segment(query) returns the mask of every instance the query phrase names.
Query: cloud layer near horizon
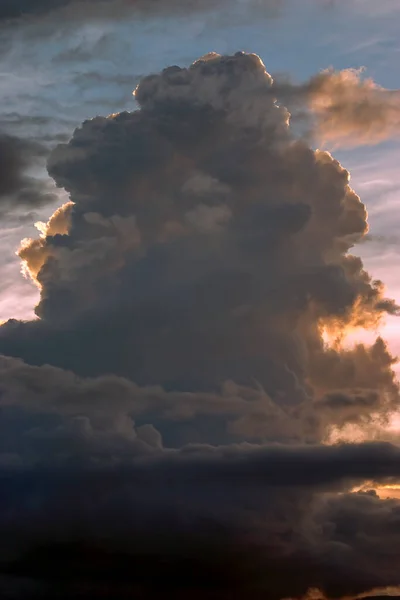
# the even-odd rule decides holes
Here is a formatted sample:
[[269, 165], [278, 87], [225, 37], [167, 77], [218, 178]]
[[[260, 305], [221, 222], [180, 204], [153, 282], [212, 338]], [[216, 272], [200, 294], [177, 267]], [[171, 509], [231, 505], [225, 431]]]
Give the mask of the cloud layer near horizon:
[[[258, 56], [239, 52], [233, 56], [206, 55], [185, 70], [175, 66], [142, 79], [134, 94], [140, 109], [85, 121], [68, 143], [59, 145], [49, 157], [48, 172], [71, 197], [40, 229], [40, 237], [24, 241], [19, 252], [25, 271], [41, 290], [35, 322], [10, 321], [0, 328], [0, 452], [2, 487], [0, 529], [4, 570], [43, 580], [50, 597], [58, 588], [51, 571], [70, 581], [72, 597], [83, 580], [95, 586], [93, 573], [106, 561], [108, 574], [147, 599], [164, 592], [194, 595], [200, 580], [209, 581], [215, 598], [298, 597], [317, 586], [331, 596], [356, 594], [375, 587], [398, 584], [398, 556], [400, 551], [399, 502], [380, 500], [374, 492], [350, 493], [353, 488], [368, 481], [385, 485], [400, 480], [400, 450], [384, 429], [399, 400], [393, 357], [382, 339], [348, 349], [340, 343], [345, 332], [357, 327], [374, 331], [386, 315], [399, 313], [396, 305], [350, 251], [368, 232], [366, 208], [349, 184], [349, 173], [328, 152], [316, 151], [294, 132], [284, 100], [313, 109], [319, 129], [327, 134], [334, 114], [347, 134], [356, 139], [366, 128], [347, 105], [336, 111], [338, 88], [349, 86], [348, 105], [356, 106], [365, 91], [361, 81], [327, 72], [301, 88], [273, 81]], [[175, 550], [166, 570], [159, 567], [166, 555], [162, 540]], [[185, 556], [197, 564], [197, 574], [186, 575]], [[80, 571], [75, 558], [86, 554], [89, 571]], [[153, 570], [161, 577], [159, 587], [145, 575]], [[345, 444], [349, 425], [358, 444]], [[117, 568], [139, 560], [140, 569]], [[335, 343], [328, 345], [324, 336], [328, 331]], [[38, 557], [32, 574], [32, 553]], [[198, 564], [200, 553], [210, 558]]]

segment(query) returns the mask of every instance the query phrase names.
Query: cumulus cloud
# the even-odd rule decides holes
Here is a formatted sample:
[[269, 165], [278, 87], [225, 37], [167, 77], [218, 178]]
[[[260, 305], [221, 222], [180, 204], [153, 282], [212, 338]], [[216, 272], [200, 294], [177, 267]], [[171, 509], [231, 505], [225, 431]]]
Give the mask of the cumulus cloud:
[[[22, 245], [20, 253], [28, 272], [42, 290], [41, 300], [36, 310], [41, 322], [21, 327], [2, 328], [1, 350], [7, 353], [21, 334], [26, 354], [32, 342], [37, 363], [48, 362], [94, 376], [108, 370], [133, 379], [140, 384], [211, 387], [235, 376], [239, 383], [249, 383], [251, 377], [266, 387], [267, 393], [299, 400], [310, 393], [305, 382], [311, 365], [325, 351], [320, 329], [324, 326], [336, 329], [376, 325], [384, 312], [396, 312], [396, 306], [385, 298], [382, 283], [373, 280], [364, 269], [361, 260], [347, 252], [367, 232], [366, 209], [349, 185], [349, 173], [326, 152], [314, 151], [291, 135], [287, 110], [277, 104], [270, 93], [273, 83], [258, 56], [240, 53], [230, 58], [210, 54], [186, 69], [174, 67], [142, 80], [135, 93], [141, 110], [93, 119], [77, 129], [70, 143], [58, 146], [49, 159], [49, 172], [70, 195], [68, 231], [52, 232]], [[46, 357], [46, 336], [62, 339]], [[99, 347], [98, 335], [109, 341]], [[36, 327], [47, 334], [36, 336]]]
[[[373, 492], [351, 493], [354, 486], [392, 484], [400, 479], [400, 453], [396, 438], [385, 444], [385, 425], [400, 401], [393, 368], [395, 360], [382, 338], [369, 345], [344, 346], [345, 333], [357, 328], [376, 329], [385, 315], [399, 312], [395, 302], [386, 297], [382, 282], [374, 280], [351, 250], [368, 233], [367, 210], [349, 184], [350, 174], [328, 152], [316, 151], [297, 135], [282, 97], [293, 103], [294, 90], [276, 84], [257, 55], [241, 53], [229, 57], [210, 53], [187, 68], [172, 67], [143, 79], [134, 92], [140, 109], [85, 121], [68, 143], [57, 146], [48, 160], [49, 173], [71, 198], [45, 223], [38, 223], [39, 237], [23, 241], [19, 252], [25, 273], [41, 289], [36, 321], [9, 321], [0, 328], [0, 458], [5, 485], [0, 514], [4, 572], [25, 576], [34, 574], [53, 594], [67, 572], [72, 598], [84, 580], [88, 594], [97, 592], [92, 569], [106, 563], [107, 577], [96, 584], [104, 590], [117, 579], [149, 599], [161, 590], [196, 597], [200, 580], [209, 584], [214, 598], [297, 597], [315, 586], [331, 596], [356, 594], [375, 587], [398, 584], [398, 502], [380, 500]], [[331, 443], [346, 438], [349, 425], [361, 432], [359, 444]], [[88, 557], [88, 572], [71, 560], [82, 552]], [[140, 565], [134, 571], [116, 565]]]

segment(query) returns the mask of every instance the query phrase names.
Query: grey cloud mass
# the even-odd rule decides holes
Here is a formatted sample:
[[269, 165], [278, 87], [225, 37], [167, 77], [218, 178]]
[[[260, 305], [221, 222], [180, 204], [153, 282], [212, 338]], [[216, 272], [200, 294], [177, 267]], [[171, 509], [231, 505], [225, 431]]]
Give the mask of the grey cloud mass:
[[24, 139], [0, 132], [0, 213], [20, 207], [34, 208], [55, 200], [55, 196], [47, 190], [45, 185], [38, 179], [29, 174], [29, 169], [40, 164], [47, 155], [46, 148], [41, 144], [28, 139]]
[[[19, 251], [24, 273], [40, 288], [34, 321], [11, 320], [0, 327], [0, 536], [0, 570], [7, 581], [32, 579], [32, 597], [125, 597], [154, 598], [162, 594], [182, 598], [296, 598], [315, 586], [330, 597], [351, 596], [379, 587], [399, 584], [400, 504], [395, 500], [382, 501], [374, 491], [354, 492], [355, 486], [395, 485], [400, 481], [400, 452], [396, 435], [385, 435], [385, 425], [398, 407], [399, 391], [393, 368], [396, 361], [379, 335], [372, 343], [346, 347], [340, 340], [348, 329], [376, 330], [386, 315], [398, 314], [398, 308], [351, 250], [368, 232], [367, 209], [351, 187], [349, 173], [330, 153], [315, 150], [295, 133], [283, 97], [291, 101], [293, 93], [274, 81], [257, 55], [240, 52], [230, 57], [209, 53], [187, 68], [173, 66], [142, 79], [135, 91], [138, 110], [85, 120], [68, 142], [57, 146], [48, 158], [48, 173], [70, 197], [39, 229], [39, 237], [22, 241]], [[348, 427], [359, 442], [349, 444]]]

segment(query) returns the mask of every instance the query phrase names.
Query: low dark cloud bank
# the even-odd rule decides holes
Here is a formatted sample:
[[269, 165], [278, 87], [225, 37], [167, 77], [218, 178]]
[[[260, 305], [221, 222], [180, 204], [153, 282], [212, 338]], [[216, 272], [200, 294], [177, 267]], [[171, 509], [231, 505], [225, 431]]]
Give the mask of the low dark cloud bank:
[[123, 590], [150, 599], [161, 593], [192, 594], [196, 597], [239, 598], [243, 596], [279, 598], [303, 594], [310, 586], [320, 588], [332, 596], [356, 593], [362, 589], [397, 583], [398, 530], [399, 504], [392, 500], [382, 501], [373, 493], [337, 494], [345, 489], [344, 480], [347, 476], [354, 482], [375, 473], [379, 479], [399, 470], [399, 451], [382, 444], [332, 448], [298, 447], [191, 449], [145, 461], [127, 469], [18, 471], [3, 470], [0, 477], [3, 491], [1, 525], [5, 545], [2, 551], [3, 574], [33, 579], [47, 594], [63, 591], [71, 598], [80, 590], [109, 592], [109, 597]]
[[[231, 56], [207, 55], [187, 69], [172, 67], [143, 79], [134, 93], [140, 110], [86, 120], [69, 141], [51, 152], [48, 172], [71, 197], [41, 228], [41, 237], [23, 242], [19, 252], [25, 271], [41, 289], [36, 322], [9, 321], [0, 328], [0, 532], [3, 542], [0, 558], [3, 578], [14, 591], [28, 584], [32, 597], [125, 597], [154, 598], [162, 593], [180, 598], [298, 598], [314, 587], [333, 597], [358, 594], [373, 588], [399, 584], [400, 504], [395, 500], [381, 500], [374, 491], [353, 493], [355, 486], [396, 484], [400, 478], [399, 446], [378, 441], [399, 399], [393, 357], [382, 339], [348, 348], [340, 341], [346, 331], [358, 327], [375, 331], [385, 314], [397, 314], [398, 306], [385, 296], [382, 282], [373, 280], [351, 249], [368, 231], [366, 208], [349, 184], [349, 174], [328, 152], [316, 151], [293, 133], [283, 99], [293, 100], [293, 88], [272, 80], [258, 56], [241, 53]], [[349, 426], [357, 443], [347, 444]], [[324, 342], [327, 332], [335, 342]]]

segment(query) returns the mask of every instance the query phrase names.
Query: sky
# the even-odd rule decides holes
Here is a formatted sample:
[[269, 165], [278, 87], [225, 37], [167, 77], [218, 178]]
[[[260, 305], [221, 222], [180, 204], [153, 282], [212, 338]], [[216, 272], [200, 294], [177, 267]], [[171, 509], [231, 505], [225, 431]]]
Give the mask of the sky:
[[209, 1], [47, 0], [0, 0], [0, 532], [0, 590], [5, 598], [156, 597], [170, 593], [179, 598], [347, 598], [400, 593], [400, 410], [396, 355], [400, 353], [400, 236], [400, 65], [400, 6], [397, 0], [218, 0]]

